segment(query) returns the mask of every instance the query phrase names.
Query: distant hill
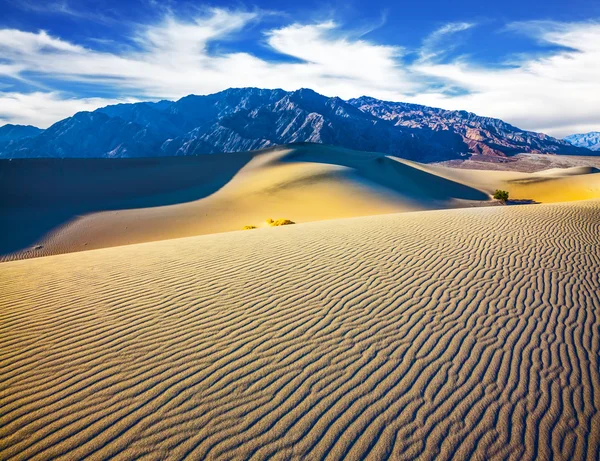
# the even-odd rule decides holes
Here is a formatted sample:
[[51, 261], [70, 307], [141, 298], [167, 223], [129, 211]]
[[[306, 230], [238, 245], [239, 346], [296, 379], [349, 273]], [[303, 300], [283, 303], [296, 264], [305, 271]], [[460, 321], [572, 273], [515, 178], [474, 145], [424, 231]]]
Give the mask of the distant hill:
[[523, 152], [592, 155], [589, 150], [546, 135], [522, 130], [497, 119], [482, 117], [463, 111], [450, 111], [412, 104], [388, 102], [366, 97], [345, 101], [336, 97], [326, 97], [308, 89], [293, 91], [242, 88], [227, 90], [207, 96], [190, 95], [175, 102], [167, 101], [113, 105], [91, 112], [82, 112], [56, 123], [36, 136], [12, 142], [1, 151], [0, 157], [132, 157], [192, 155], [253, 150], [287, 143], [308, 142], [327, 144], [366, 151], [374, 151], [425, 162], [464, 158], [477, 155], [493, 159]]
[[570, 143], [575, 146], [587, 148], [593, 151], [600, 151], [600, 132], [588, 132], [590, 133], [578, 134], [574, 134], [563, 138]]
[[27, 125], [19, 125], [7, 124], [0, 127], [0, 149], [7, 149], [8, 145], [14, 142], [27, 138], [33, 137], [39, 135], [43, 130], [33, 126]]

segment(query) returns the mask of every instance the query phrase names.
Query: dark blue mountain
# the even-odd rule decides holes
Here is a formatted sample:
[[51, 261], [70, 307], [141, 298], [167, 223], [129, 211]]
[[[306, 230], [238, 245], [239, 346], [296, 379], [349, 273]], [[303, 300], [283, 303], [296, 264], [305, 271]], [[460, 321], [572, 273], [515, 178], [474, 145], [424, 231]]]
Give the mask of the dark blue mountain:
[[56, 123], [35, 137], [24, 139], [10, 146], [12, 157], [139, 157], [146, 155], [145, 147], [158, 145], [162, 139], [156, 131], [118, 117], [111, 117], [101, 112], [80, 112], [71, 117]]
[[27, 125], [18, 125], [8, 124], [0, 127], [0, 153], [2, 149], [6, 149], [8, 145], [14, 142], [27, 138], [33, 137], [39, 135], [43, 130], [33, 126]]
[[480, 155], [491, 157], [500, 157], [522, 152], [591, 155], [591, 151], [545, 135], [521, 130], [498, 119], [483, 117], [463, 111], [450, 111], [412, 104], [388, 102], [366, 97], [345, 101], [337, 97], [329, 98], [306, 88], [292, 92], [249, 88], [227, 90], [206, 96], [191, 95], [174, 102], [167, 101], [112, 105], [92, 112], [83, 112], [59, 122], [36, 136], [12, 142], [1, 150], [0, 157], [125, 157], [194, 155], [251, 150], [295, 142], [309, 142], [329, 144], [360, 150], [375, 151], [421, 161], [436, 161]]

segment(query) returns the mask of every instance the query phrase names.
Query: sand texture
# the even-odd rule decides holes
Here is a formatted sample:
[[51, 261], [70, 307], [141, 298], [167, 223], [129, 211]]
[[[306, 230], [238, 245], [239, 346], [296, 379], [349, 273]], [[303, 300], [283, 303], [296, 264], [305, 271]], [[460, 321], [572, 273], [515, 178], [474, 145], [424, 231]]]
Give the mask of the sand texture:
[[256, 152], [148, 159], [35, 159], [0, 161], [0, 260], [18, 259], [190, 236], [239, 230], [246, 226], [264, 227], [266, 219], [286, 218], [299, 223], [323, 220], [410, 211], [495, 205], [490, 196], [496, 188], [508, 190], [513, 198], [529, 203], [541, 203], [600, 198], [600, 174], [591, 165], [552, 170], [555, 174], [464, 170], [421, 164], [376, 153], [361, 152], [321, 145], [292, 145]]
[[0, 263], [0, 458], [13, 460], [80, 459], [420, 459], [599, 460], [600, 451], [600, 201], [402, 213], [209, 235]]

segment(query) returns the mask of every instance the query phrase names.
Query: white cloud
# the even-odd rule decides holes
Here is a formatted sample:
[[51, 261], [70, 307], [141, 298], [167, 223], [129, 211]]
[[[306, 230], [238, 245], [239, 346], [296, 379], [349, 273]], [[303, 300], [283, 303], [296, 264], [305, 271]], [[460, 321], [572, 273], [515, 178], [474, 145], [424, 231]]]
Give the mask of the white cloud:
[[122, 100], [115, 100], [100, 98], [67, 98], [56, 92], [10, 93], [0, 92], [0, 125], [7, 123], [33, 125], [44, 128], [79, 111], [91, 111], [109, 104], [115, 104], [121, 102], [136, 102], [132, 99]]
[[[298, 80], [293, 86], [310, 86], [311, 82], [319, 88], [324, 89], [330, 94], [337, 88], [340, 96], [348, 95], [355, 96], [357, 88], [363, 88], [363, 91], [399, 93], [412, 90], [416, 87], [397, 61], [404, 54], [399, 47], [377, 45], [363, 40], [351, 40], [347, 37], [335, 35], [339, 28], [333, 21], [314, 25], [293, 25], [268, 33], [268, 43], [275, 51], [300, 59], [305, 62], [280, 67], [288, 72], [291, 78]], [[351, 84], [350, 88], [345, 89], [347, 82]]]
[[0, 32], [0, 47], [6, 54], [2, 56], [6, 59], [13, 59], [26, 58], [41, 53], [81, 53], [85, 50], [81, 47], [48, 35], [46, 31], [41, 31], [37, 33], [33, 33], [10, 29], [2, 29]]
[[337, 25], [331, 22], [311, 25], [293, 25], [270, 31], [265, 35], [267, 44], [280, 53], [299, 58], [302, 62], [277, 62], [267, 61], [247, 53], [233, 52], [222, 54], [211, 54], [208, 49], [209, 42], [226, 38], [259, 18], [259, 13], [212, 9], [209, 14], [189, 21], [182, 21], [169, 16], [158, 24], [140, 28], [132, 39], [137, 47], [121, 54], [96, 51], [52, 37], [43, 31], [36, 33], [8, 30], [0, 30], [0, 53], [11, 63], [18, 63], [18, 67], [8, 66], [0, 69], [0, 73], [20, 79], [26, 72], [68, 81], [75, 81], [105, 86], [115, 89], [120, 93], [149, 98], [177, 98], [192, 93], [206, 94], [230, 87], [252, 86], [293, 90], [302, 87], [309, 87], [325, 94], [351, 97], [366, 94], [390, 98], [415, 90], [416, 86], [399, 64], [398, 59], [403, 52], [399, 47], [385, 46], [344, 36]]
[[5, 69], [5, 75], [20, 78], [24, 71], [62, 79], [103, 85], [154, 98], [182, 96], [194, 92], [219, 90], [224, 71], [232, 71], [223, 66], [224, 62], [235, 60], [236, 55], [210, 56], [207, 52], [208, 42], [225, 36], [241, 28], [256, 17], [255, 13], [231, 12], [213, 9], [210, 15], [188, 22], [180, 22], [168, 16], [161, 24], [141, 28], [133, 38], [140, 48], [119, 54], [115, 53], [100, 52], [51, 37], [44, 31], [33, 33], [10, 29], [0, 30], [0, 54], [11, 63], [19, 63], [19, 72], [8, 73], [12, 69]]
[[449, 108], [469, 110], [484, 115], [498, 117], [524, 128], [560, 136], [600, 126], [600, 28], [600, 24], [592, 23], [577, 24], [537, 23], [522, 23], [518, 26], [545, 43], [567, 47], [548, 56], [524, 58], [509, 67], [499, 68], [488, 68], [460, 61], [447, 64], [426, 64], [417, 66], [416, 71], [448, 82], [465, 89], [469, 93], [458, 96], [431, 93], [420, 95], [418, 99], [423, 103]]
[[[498, 117], [523, 128], [543, 131], [559, 136], [600, 126], [600, 25], [595, 23], [567, 24], [544, 22], [514, 24], [509, 29], [526, 32], [540, 41], [566, 47], [543, 57], [522, 57], [510, 66], [496, 67], [477, 66], [464, 58], [448, 61], [447, 52], [456, 40], [455, 35], [474, 26], [470, 23], [451, 23], [440, 28], [424, 40], [421, 49], [407, 50], [399, 46], [382, 45], [345, 33], [338, 24], [328, 21], [318, 24], [292, 24], [265, 32], [265, 45], [278, 53], [296, 58], [293, 62], [271, 61], [246, 52], [212, 53], [211, 42], [228, 39], [261, 18], [260, 12], [211, 9], [207, 14], [184, 21], [168, 15], [161, 23], [139, 27], [130, 39], [135, 46], [113, 52], [102, 52], [54, 37], [43, 31], [35, 33], [9, 29], [0, 30], [0, 75], [44, 83], [56, 79], [96, 85], [115, 94], [147, 99], [176, 98], [192, 93], [205, 94], [231, 87], [252, 86], [292, 90], [302, 87], [309, 87], [328, 96], [354, 97], [366, 94], [383, 99], [414, 102], [454, 109], [465, 109], [484, 115]], [[12, 103], [2, 106], [2, 119], [15, 122], [22, 120], [43, 126], [84, 108], [93, 108], [113, 102], [98, 98], [72, 99], [59, 92], [22, 94], [0, 92], [0, 105], [4, 99]], [[463, 90], [460, 94], [444, 92], [439, 84]], [[420, 58], [409, 64], [404, 55], [415, 51]], [[438, 83], [434, 92], [431, 81]]]

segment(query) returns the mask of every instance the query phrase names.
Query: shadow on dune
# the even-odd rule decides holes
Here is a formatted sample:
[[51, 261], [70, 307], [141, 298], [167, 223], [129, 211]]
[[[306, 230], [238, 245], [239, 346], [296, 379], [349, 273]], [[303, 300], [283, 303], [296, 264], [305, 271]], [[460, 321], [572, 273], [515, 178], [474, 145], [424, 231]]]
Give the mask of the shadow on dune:
[[115, 159], [26, 159], [0, 160], [0, 256], [29, 248], [50, 231], [57, 228], [78, 216], [89, 212], [165, 206], [197, 200], [209, 196], [224, 186], [253, 157], [253, 153], [238, 153], [189, 157]]
[[425, 193], [428, 198], [442, 201], [451, 199], [472, 200], [480, 201], [485, 200], [489, 200], [489, 196], [485, 193], [475, 188], [447, 179], [400, 162], [392, 158], [386, 157], [381, 157], [375, 160], [376, 166], [367, 170], [365, 174], [374, 178], [381, 177], [380, 181], [385, 185], [386, 179], [385, 174], [383, 170], [391, 168], [406, 179], [401, 184], [388, 182], [388, 187], [394, 187], [398, 190], [409, 194], [418, 195]]
[[298, 144], [293, 152], [280, 160], [284, 162], [310, 162], [340, 165], [355, 169], [364, 178], [386, 187], [405, 196], [422, 200], [446, 201], [454, 199], [482, 201], [489, 200], [489, 195], [475, 188], [436, 175], [404, 163], [396, 158], [377, 153], [351, 151], [341, 148], [328, 148], [326, 155], [322, 155], [318, 146], [307, 144]]
[[506, 205], [524, 205], [539, 204], [542, 203], [531, 199], [511, 199], [506, 202]]
[[[224, 186], [253, 158], [252, 169], [259, 170], [281, 163], [317, 163], [347, 167], [351, 170], [352, 180], [363, 179], [371, 186], [380, 186], [396, 193], [395, 197], [401, 201], [406, 200], [419, 209], [445, 208], [454, 200], [487, 201], [490, 197], [484, 192], [429, 172], [403, 160], [381, 154], [313, 144], [296, 144], [266, 149], [262, 151], [177, 157], [116, 159], [24, 159], [0, 160], [0, 257], [21, 251], [27, 252], [49, 232], [61, 233], [61, 227], [82, 215], [97, 212], [158, 207], [196, 201], [212, 195]], [[314, 176], [302, 177], [286, 186], [294, 188], [301, 182], [308, 184], [339, 177], [342, 181], [347, 173], [334, 170]], [[284, 185], [274, 180], [273, 194], [280, 192]], [[123, 232], [114, 228], [114, 233]]]

